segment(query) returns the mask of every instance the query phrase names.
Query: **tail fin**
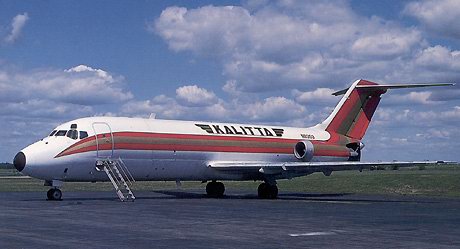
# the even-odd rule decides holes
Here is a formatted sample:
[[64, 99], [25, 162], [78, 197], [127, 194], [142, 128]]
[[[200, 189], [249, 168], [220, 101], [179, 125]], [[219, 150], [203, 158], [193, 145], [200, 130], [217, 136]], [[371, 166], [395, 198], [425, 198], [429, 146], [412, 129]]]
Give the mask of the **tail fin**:
[[363, 137], [368, 127], [372, 117], [380, 101], [381, 97], [388, 89], [410, 88], [419, 87], [455, 85], [450, 83], [422, 84], [414, 84], [380, 85], [376, 83], [361, 79], [356, 81], [349, 88], [337, 92], [332, 95], [337, 95], [345, 94], [329, 117], [318, 126], [318, 128], [322, 128], [331, 133], [341, 134], [354, 139], [361, 140]]
[[373, 115], [380, 101], [380, 95], [386, 92], [386, 90], [379, 89], [372, 91], [365, 91], [355, 88], [359, 85], [365, 85], [378, 86], [376, 83], [364, 80], [356, 80], [350, 88], [334, 93], [337, 95], [344, 93], [343, 97], [329, 117], [321, 124], [327, 132], [337, 133], [355, 139], [361, 140], [367, 129]]

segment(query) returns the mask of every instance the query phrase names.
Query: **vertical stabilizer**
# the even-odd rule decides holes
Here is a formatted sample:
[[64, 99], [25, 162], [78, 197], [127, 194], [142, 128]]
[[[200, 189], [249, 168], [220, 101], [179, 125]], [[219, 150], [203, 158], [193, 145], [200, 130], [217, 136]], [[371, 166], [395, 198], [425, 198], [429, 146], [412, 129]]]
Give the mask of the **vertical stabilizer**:
[[342, 135], [355, 139], [360, 140], [362, 139], [368, 127], [372, 117], [380, 101], [382, 95], [389, 89], [396, 89], [417, 88], [428, 87], [451, 86], [455, 85], [455, 83], [435, 83], [413, 84], [379, 84], [369, 81], [360, 79], [356, 81], [347, 89], [342, 90], [335, 93], [333, 95], [344, 95], [331, 114], [326, 120], [316, 126], [317, 128], [325, 130], [331, 133]]
[[364, 80], [357, 80], [346, 90], [337, 92], [336, 95], [344, 94], [344, 95], [331, 114], [325, 121], [318, 125], [318, 128], [322, 128], [331, 133], [337, 133], [355, 139], [361, 140], [363, 137], [368, 127], [372, 117], [380, 101], [380, 96], [387, 91], [386, 90], [378, 87], [372, 88], [361, 88], [358, 86], [378, 86], [378, 84], [376, 83]]

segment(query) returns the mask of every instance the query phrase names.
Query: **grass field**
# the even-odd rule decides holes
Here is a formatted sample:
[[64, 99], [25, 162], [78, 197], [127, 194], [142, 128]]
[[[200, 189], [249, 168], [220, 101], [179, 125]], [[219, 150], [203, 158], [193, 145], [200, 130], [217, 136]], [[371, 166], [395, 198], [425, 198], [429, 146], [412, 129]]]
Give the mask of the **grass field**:
[[[393, 195], [416, 195], [450, 197], [460, 197], [460, 166], [431, 166], [421, 170], [418, 168], [407, 168], [396, 170], [380, 170], [357, 172], [359, 171], [352, 171], [334, 172], [331, 176], [327, 177], [320, 173], [316, 173], [311, 175], [290, 180], [282, 180], [278, 181], [278, 186], [281, 191], [286, 191], [304, 193], [349, 193]], [[29, 178], [5, 178], [5, 176], [17, 176], [21, 174], [12, 169], [0, 169], [0, 191], [47, 191], [48, 187], [43, 186], [43, 181]], [[111, 183], [65, 183], [62, 191], [113, 191]], [[136, 182], [133, 188], [134, 191], [145, 191], [176, 188], [175, 182]], [[226, 189], [251, 190], [255, 193], [259, 182], [225, 182]], [[205, 185], [198, 182], [182, 182], [182, 189], [193, 189], [202, 188], [204, 193]]]

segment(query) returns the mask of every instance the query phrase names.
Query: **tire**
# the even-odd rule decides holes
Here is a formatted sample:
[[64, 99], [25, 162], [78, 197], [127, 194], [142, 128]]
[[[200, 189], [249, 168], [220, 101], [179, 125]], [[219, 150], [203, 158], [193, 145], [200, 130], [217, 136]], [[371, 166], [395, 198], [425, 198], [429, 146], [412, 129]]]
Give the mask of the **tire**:
[[50, 189], [47, 193], [48, 200], [62, 200], [62, 192], [61, 190], [56, 188], [51, 188], [53, 189]]
[[212, 197], [214, 194], [215, 182], [209, 182], [208, 184], [207, 182], [206, 188], [206, 192], [209, 197]]
[[270, 185], [266, 183], [261, 183], [258, 188], [258, 197], [262, 199], [276, 199], [278, 195], [278, 189], [276, 185]]
[[217, 182], [216, 185], [216, 189], [217, 197], [222, 197], [224, 196], [225, 188], [224, 184], [221, 182]]
[[270, 185], [269, 188], [269, 199], [276, 199], [278, 196], [278, 189], [276, 185]]
[[264, 183], [261, 183], [258, 187], [258, 197], [262, 199], [267, 199], [268, 197], [268, 184]]
[[52, 200], [53, 196], [52, 195], [54, 191], [54, 189], [49, 189], [47, 192], [47, 200]]
[[218, 198], [223, 197], [225, 191], [225, 187], [223, 183], [222, 182], [218, 182], [212, 181], [214, 182], [209, 182], [206, 186], [206, 190], [208, 197], [214, 198]]

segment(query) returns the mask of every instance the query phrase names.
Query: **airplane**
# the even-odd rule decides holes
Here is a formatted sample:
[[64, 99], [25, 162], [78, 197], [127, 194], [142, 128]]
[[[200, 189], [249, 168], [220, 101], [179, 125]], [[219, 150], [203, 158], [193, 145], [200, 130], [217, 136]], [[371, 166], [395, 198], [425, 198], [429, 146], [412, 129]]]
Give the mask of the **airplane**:
[[226, 188], [221, 180], [246, 181], [262, 181], [258, 188], [258, 197], [266, 199], [275, 199], [278, 195], [277, 180], [298, 177], [320, 172], [329, 177], [333, 171], [368, 169], [377, 166], [393, 166], [404, 167], [446, 163], [442, 161], [390, 162], [360, 162], [363, 145], [362, 140], [383, 94], [392, 89], [456, 85], [452, 83], [413, 84], [380, 84], [361, 79], [355, 81], [349, 88], [333, 93], [337, 96], [343, 95], [333, 111], [324, 121], [312, 127], [303, 128], [197, 121], [183, 121], [118, 117], [89, 117], [77, 119], [57, 126], [48, 136], [24, 148], [14, 157], [13, 164], [18, 171], [25, 175], [44, 180], [46, 185], [51, 187], [47, 193], [48, 200], [62, 200], [61, 188], [64, 182], [88, 182], [111, 181], [121, 201], [136, 199], [129, 187], [132, 181], [177, 181], [200, 181], [206, 184], [206, 194], [211, 197], [223, 197]]

